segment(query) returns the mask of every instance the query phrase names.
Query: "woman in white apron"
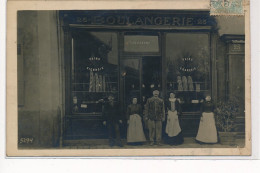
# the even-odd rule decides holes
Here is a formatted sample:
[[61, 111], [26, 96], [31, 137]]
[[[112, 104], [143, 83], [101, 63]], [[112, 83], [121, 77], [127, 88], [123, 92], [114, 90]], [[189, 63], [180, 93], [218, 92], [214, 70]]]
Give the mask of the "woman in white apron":
[[175, 94], [174, 93], [170, 93], [170, 97], [167, 101], [166, 103], [168, 112], [167, 118], [167, 122], [165, 132], [167, 133], [167, 137], [166, 142], [167, 143], [171, 145], [179, 145], [183, 143], [184, 142], [181, 130], [179, 123], [179, 119], [178, 116], [180, 115], [181, 111], [181, 109], [179, 99], [175, 98]]
[[146, 140], [143, 129], [142, 120], [142, 108], [140, 104], [137, 104], [137, 99], [135, 96], [132, 100], [132, 104], [128, 106], [127, 111], [127, 120], [128, 125], [127, 134], [127, 143], [132, 144], [143, 144], [141, 143], [146, 141]]
[[213, 114], [214, 108], [214, 106], [212, 102], [211, 101], [211, 96], [206, 96], [205, 101], [206, 102], [202, 103], [201, 110], [202, 114], [198, 131], [196, 138], [196, 141], [200, 143], [216, 143], [218, 142], [217, 137], [217, 131], [215, 123], [214, 112]]

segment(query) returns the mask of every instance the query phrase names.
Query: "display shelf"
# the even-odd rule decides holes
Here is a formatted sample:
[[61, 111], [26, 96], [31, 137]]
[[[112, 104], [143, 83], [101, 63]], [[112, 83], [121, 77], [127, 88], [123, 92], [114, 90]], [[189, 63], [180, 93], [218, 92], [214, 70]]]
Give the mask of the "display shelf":
[[[205, 82], [192, 82], [193, 84], [200, 83], [207, 83]], [[177, 84], [177, 82], [167, 82], [167, 84], [173, 83]]]
[[97, 104], [102, 102], [96, 101], [85, 101], [81, 103], [86, 104]]
[[[87, 83], [72, 83], [72, 84], [76, 85], [87, 84], [91, 84], [89, 82]], [[112, 83], [117, 84], [119, 82], [106, 82], [106, 85], [108, 83]]]
[[189, 90], [181, 90], [183, 91], [175, 90], [167, 90], [167, 92], [206, 92], [210, 90], [202, 90], [198, 91], [194, 90], [193, 91]]
[[[209, 90], [209, 83], [205, 82], [192, 82], [192, 88], [190, 90], [190, 85], [191, 83], [187, 83], [187, 87], [185, 89], [184, 86], [181, 86], [182, 90], [180, 90], [177, 82], [167, 82], [167, 91], [184, 92], [197, 92], [197, 93], [201, 92], [205, 92]], [[186, 90], [183, 90], [184, 89]]]
[[77, 92], [81, 93], [79, 92], [90, 93], [96, 93], [94, 94], [99, 93], [116, 93], [119, 91], [96, 91], [98, 92], [90, 91], [71, 91], [73, 92]]
[[69, 117], [74, 118], [78, 117], [78, 118], [82, 117], [83, 118], [87, 116], [90, 117], [91, 116], [96, 117], [97, 116], [101, 117], [102, 116], [102, 112], [97, 112], [85, 113], [75, 112], [71, 114], [70, 113]]
[[130, 92], [140, 92], [140, 90], [130, 90]]

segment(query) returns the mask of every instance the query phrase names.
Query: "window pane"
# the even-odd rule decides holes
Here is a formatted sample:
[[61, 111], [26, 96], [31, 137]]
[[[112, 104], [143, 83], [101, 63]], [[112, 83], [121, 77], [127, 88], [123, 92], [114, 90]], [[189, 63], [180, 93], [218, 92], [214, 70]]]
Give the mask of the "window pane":
[[210, 66], [209, 39], [207, 34], [175, 33], [168, 33], [166, 36], [166, 40], [167, 74], [167, 87], [168, 95], [170, 91], [171, 92], [176, 92], [177, 96], [183, 99], [184, 103], [187, 104], [187, 110], [193, 110], [192, 108], [194, 105], [197, 109], [196, 102], [204, 97], [205, 93], [210, 94]]
[[116, 33], [92, 32], [85, 32], [78, 35], [73, 36], [73, 43], [72, 76], [72, 113], [100, 113], [102, 110], [102, 106], [101, 99], [106, 99], [110, 94], [114, 95], [116, 102], [118, 99], [118, 58], [117, 41], [117, 37]]
[[140, 102], [140, 68], [139, 59], [125, 59], [123, 60], [122, 61], [122, 67], [124, 75], [124, 89], [125, 101], [126, 105], [132, 104], [131, 103], [131, 98], [135, 96], [136, 97], [137, 97]]

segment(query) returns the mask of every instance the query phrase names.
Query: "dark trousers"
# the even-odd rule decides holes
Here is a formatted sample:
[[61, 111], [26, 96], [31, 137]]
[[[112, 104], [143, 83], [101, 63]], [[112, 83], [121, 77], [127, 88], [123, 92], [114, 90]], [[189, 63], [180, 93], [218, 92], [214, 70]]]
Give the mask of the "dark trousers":
[[112, 141], [112, 143], [116, 142], [117, 143], [121, 142], [120, 135], [119, 123], [115, 121], [108, 121], [108, 132], [110, 144]]

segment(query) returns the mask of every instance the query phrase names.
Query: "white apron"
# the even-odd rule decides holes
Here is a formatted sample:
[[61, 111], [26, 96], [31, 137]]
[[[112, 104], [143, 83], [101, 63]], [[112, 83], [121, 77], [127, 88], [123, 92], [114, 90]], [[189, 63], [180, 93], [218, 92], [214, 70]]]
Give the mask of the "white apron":
[[169, 137], [173, 137], [178, 135], [181, 131], [181, 129], [179, 123], [177, 112], [176, 109], [174, 112], [169, 110], [168, 113], [167, 123], [166, 128], [166, 133], [167, 133]]
[[130, 115], [128, 128], [127, 131], [127, 142], [142, 142], [146, 141], [145, 135], [144, 135], [142, 123], [141, 118], [138, 114], [132, 114], [134, 115]]
[[213, 112], [207, 113], [203, 112], [202, 115], [200, 122], [200, 123], [196, 139], [197, 140], [201, 142], [208, 143], [217, 143], [217, 132], [215, 123], [214, 114]]

